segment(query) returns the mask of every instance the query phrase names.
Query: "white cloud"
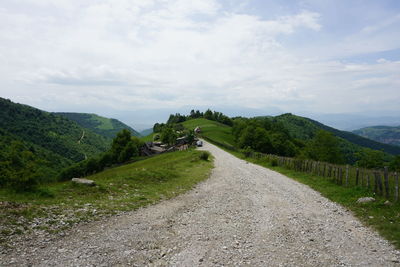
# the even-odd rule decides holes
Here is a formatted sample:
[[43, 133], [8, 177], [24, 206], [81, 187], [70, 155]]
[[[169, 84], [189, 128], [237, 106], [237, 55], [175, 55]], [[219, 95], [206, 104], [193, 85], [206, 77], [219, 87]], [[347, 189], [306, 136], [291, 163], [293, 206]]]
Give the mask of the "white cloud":
[[227, 104], [234, 106], [261, 108], [271, 105], [300, 109], [305, 106], [310, 109], [335, 110], [338, 105], [346, 106], [348, 99], [345, 95], [349, 89], [374, 91], [370, 88], [384, 86], [389, 94], [394, 87], [393, 77], [399, 74], [397, 62], [380, 61], [375, 64], [360, 65], [310, 60], [313, 55], [298, 56], [286, 47], [280, 37], [309, 32], [320, 32], [325, 30], [320, 21], [322, 15], [306, 10], [301, 10], [294, 14], [268, 19], [250, 14], [229, 12], [217, 0], [175, 1], [155, 0], [131, 1], [127, 0], [81, 1], [18, 0], [20, 5], [30, 6], [27, 10], [10, 5], [0, 10], [0, 57], [8, 66], [0, 66], [2, 95], [13, 96], [16, 87], [25, 88], [19, 91], [18, 97], [26, 99], [30, 96], [44, 99], [43, 103], [52, 101], [64, 105], [101, 106], [124, 110], [151, 107], [171, 107]]

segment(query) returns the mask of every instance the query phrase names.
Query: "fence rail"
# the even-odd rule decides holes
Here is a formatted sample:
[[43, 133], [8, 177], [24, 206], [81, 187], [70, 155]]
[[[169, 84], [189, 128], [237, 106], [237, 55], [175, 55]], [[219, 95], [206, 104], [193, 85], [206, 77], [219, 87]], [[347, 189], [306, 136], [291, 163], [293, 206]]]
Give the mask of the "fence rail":
[[249, 157], [261, 159], [265, 159], [271, 162], [275, 162], [277, 166], [283, 167], [300, 172], [308, 173], [323, 178], [331, 179], [339, 185], [347, 187], [362, 187], [371, 190], [376, 194], [384, 197], [395, 202], [399, 201], [399, 174], [396, 172], [390, 172], [386, 166], [383, 170], [366, 169], [348, 165], [339, 165], [304, 159], [291, 158], [259, 153], [250, 153]]
[[[283, 167], [300, 172], [308, 173], [323, 178], [330, 179], [339, 185], [347, 187], [359, 187], [366, 188], [372, 191], [376, 194], [384, 197], [395, 202], [399, 202], [399, 174], [396, 172], [389, 172], [387, 166], [382, 170], [378, 170], [362, 168], [349, 165], [340, 165], [304, 159], [285, 157], [269, 154], [265, 154], [257, 152], [251, 152], [248, 156], [252, 158], [265, 159], [271, 162], [275, 161], [277, 165]], [[200, 137], [220, 147], [233, 151], [239, 151], [236, 147], [223, 143], [214, 140], [200, 134]]]

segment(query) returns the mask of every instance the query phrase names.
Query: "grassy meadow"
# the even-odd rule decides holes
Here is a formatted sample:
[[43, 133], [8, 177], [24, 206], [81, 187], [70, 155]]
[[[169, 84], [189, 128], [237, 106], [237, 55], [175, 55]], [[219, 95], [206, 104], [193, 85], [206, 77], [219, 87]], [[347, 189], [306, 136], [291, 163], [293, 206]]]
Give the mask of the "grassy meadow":
[[234, 138], [231, 132], [232, 127], [217, 122], [201, 118], [199, 119], [194, 119], [186, 121], [182, 123], [184, 127], [193, 131], [198, 125], [201, 129], [201, 135], [216, 142], [230, 146], [234, 146], [235, 142], [234, 143]]
[[143, 206], [156, 203], [161, 200], [171, 198], [192, 188], [199, 182], [208, 178], [210, 171], [213, 166], [212, 159], [202, 160], [201, 156], [202, 152], [191, 149], [187, 151], [181, 151], [163, 154], [140, 161], [109, 169], [86, 178], [96, 181], [96, 186], [90, 187], [74, 184], [70, 181], [51, 184], [44, 187], [36, 193], [27, 194], [17, 194], [4, 190], [0, 190], [0, 244], [6, 247], [10, 236], [26, 234], [35, 231], [43, 231], [49, 233], [59, 232], [83, 221], [87, 221], [125, 211], [133, 210]]

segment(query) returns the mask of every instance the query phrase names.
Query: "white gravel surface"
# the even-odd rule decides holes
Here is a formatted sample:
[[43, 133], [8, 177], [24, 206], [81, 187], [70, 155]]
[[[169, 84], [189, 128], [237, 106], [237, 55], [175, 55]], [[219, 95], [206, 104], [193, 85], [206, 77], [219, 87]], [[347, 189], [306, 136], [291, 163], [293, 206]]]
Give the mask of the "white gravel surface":
[[167, 201], [129, 213], [79, 227], [70, 231], [69, 234], [45, 245], [35, 244], [34, 240], [25, 244], [16, 251], [0, 256], [0, 266], [14, 265], [19, 266], [149, 266], [399, 266], [400, 254], [386, 241], [373, 231], [365, 227], [349, 212], [309, 188], [273, 171], [236, 158], [224, 151], [204, 141], [204, 149], [208, 150], [215, 156], [215, 167], [210, 178], [188, 193]]

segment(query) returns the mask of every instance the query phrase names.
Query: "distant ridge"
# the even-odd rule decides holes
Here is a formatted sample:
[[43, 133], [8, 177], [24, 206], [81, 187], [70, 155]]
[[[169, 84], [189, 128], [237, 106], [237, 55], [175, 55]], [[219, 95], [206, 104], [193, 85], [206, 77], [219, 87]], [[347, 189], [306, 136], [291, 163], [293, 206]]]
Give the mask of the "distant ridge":
[[151, 128], [143, 130], [140, 132], [141, 137], [142, 136], [147, 136], [153, 133], [153, 129]]
[[89, 129], [98, 134], [110, 139], [115, 137], [117, 133], [124, 129], [126, 129], [130, 131], [132, 135], [136, 136], [140, 136], [140, 133], [135, 130], [129, 126], [116, 119], [108, 118], [100, 116], [96, 114], [86, 113], [60, 112], [55, 113], [55, 114], [63, 116], [77, 123], [82, 127]]
[[301, 139], [305, 140], [313, 137], [316, 132], [320, 129], [330, 132], [336, 136], [340, 137], [349, 142], [360, 146], [377, 150], [382, 150], [387, 153], [395, 155], [400, 155], [400, 147], [395, 146], [375, 141], [358, 135], [353, 133], [336, 129], [323, 124], [317, 121], [308, 118], [302, 117], [287, 113], [274, 117], [274, 119], [282, 123], [289, 131], [292, 136]]
[[356, 130], [353, 131], [353, 133], [382, 143], [398, 146], [400, 146], [400, 126], [395, 127], [387, 126], [372, 126], [370, 127], [366, 127]]

